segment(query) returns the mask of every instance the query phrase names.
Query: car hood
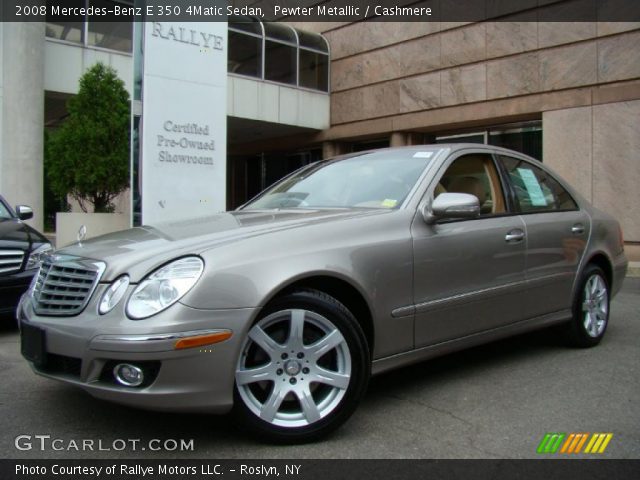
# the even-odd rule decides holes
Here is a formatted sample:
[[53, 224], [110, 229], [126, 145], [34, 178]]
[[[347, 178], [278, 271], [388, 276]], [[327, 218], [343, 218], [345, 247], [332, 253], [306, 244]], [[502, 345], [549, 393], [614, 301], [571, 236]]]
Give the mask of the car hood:
[[19, 249], [25, 251], [29, 250], [32, 243], [42, 243], [47, 242], [47, 239], [28, 225], [14, 218], [8, 219], [0, 218], [0, 248], [13, 249]]
[[214, 247], [250, 237], [288, 229], [300, 228], [309, 225], [389, 212], [381, 209], [296, 209], [294, 210], [253, 210], [226, 212], [210, 216], [134, 228], [105, 235], [74, 244], [57, 251], [56, 253], [83, 257], [103, 261], [108, 265], [103, 275], [103, 281], [111, 281], [123, 272], [127, 272], [135, 284], [152, 269], [180, 255], [197, 254]]

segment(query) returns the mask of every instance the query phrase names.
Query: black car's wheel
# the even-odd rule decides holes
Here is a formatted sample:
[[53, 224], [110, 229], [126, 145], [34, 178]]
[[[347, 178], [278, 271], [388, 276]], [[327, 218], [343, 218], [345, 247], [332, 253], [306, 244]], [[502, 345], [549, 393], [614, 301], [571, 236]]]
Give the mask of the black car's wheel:
[[370, 359], [366, 340], [361, 328], [352, 314], [337, 300], [319, 291], [305, 289], [294, 292], [278, 299], [265, 309], [260, 318], [251, 328], [242, 348], [236, 368], [235, 410], [245, 425], [270, 441], [285, 442], [301, 442], [314, 440], [330, 432], [346, 421], [355, 409], [366, 389], [370, 373]]
[[567, 326], [565, 332], [570, 344], [577, 347], [591, 347], [596, 345], [602, 340], [608, 324], [609, 316], [609, 304], [610, 298], [607, 278], [602, 269], [595, 265], [589, 264], [582, 274], [574, 300], [572, 321]]

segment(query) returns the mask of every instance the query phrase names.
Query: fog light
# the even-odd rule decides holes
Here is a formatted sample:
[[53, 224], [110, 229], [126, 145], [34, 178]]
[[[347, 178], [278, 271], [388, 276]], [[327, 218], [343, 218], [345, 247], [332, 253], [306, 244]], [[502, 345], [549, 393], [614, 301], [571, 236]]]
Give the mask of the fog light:
[[144, 375], [142, 370], [138, 367], [134, 365], [128, 364], [119, 364], [114, 367], [113, 372], [116, 381], [122, 385], [130, 387], [135, 387], [139, 386], [143, 383], [144, 379]]

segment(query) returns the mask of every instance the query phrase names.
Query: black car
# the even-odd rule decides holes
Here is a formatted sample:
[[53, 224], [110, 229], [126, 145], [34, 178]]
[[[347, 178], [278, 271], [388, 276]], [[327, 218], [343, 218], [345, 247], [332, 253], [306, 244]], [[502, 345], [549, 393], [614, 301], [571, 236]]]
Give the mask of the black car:
[[50, 242], [40, 233], [22, 221], [32, 217], [33, 213], [30, 207], [18, 205], [14, 211], [0, 194], [0, 316], [14, 312], [21, 296], [29, 287], [31, 281], [39, 266], [43, 254], [53, 249]]

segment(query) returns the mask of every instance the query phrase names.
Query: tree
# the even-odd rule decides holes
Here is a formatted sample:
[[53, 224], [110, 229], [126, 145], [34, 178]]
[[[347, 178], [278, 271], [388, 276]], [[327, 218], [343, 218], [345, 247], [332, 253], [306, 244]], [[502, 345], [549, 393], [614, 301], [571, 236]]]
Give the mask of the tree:
[[78, 94], [67, 102], [68, 117], [59, 129], [51, 134], [47, 147], [47, 175], [52, 191], [61, 196], [69, 195], [77, 200], [83, 211], [87, 211], [87, 202], [93, 204], [94, 212], [112, 212], [114, 208], [112, 200], [129, 186], [129, 160], [130, 110], [129, 95], [114, 69], [98, 62], [81, 77]]

